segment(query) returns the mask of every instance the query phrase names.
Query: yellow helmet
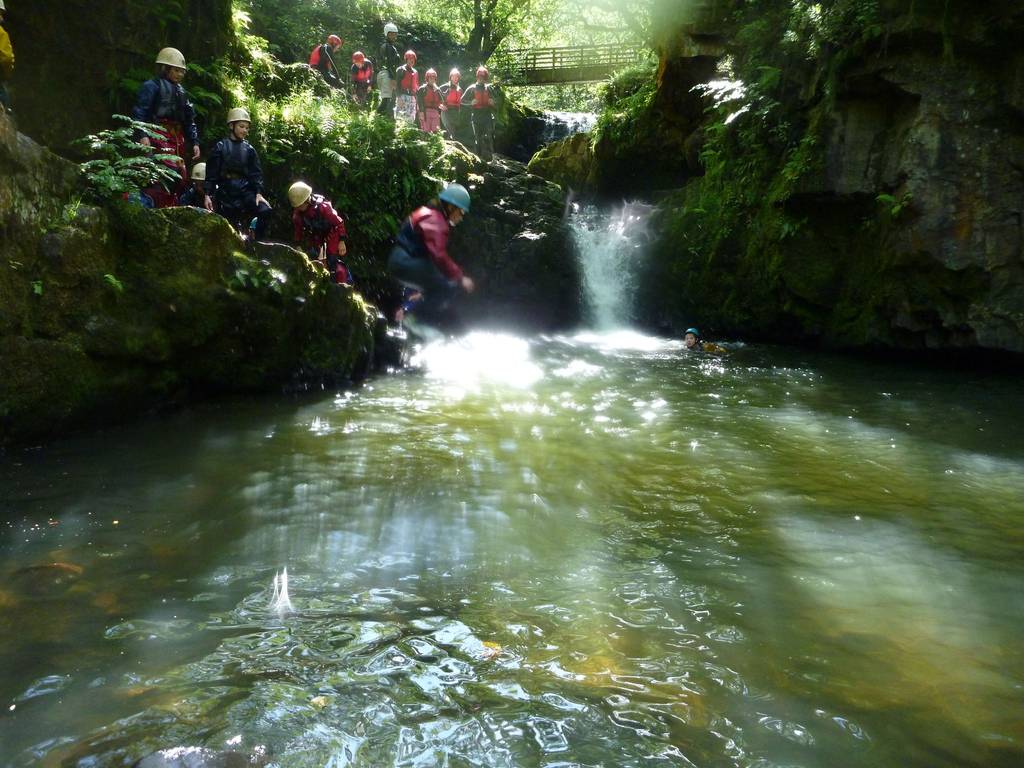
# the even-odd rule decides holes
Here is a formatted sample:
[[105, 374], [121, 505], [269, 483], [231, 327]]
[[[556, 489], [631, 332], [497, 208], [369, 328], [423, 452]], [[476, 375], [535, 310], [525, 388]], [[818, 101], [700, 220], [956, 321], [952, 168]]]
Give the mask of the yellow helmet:
[[240, 121], [251, 122], [250, 114], [245, 108], [237, 107], [229, 110], [227, 117], [227, 123], [230, 127], [232, 123]]
[[311, 186], [301, 181], [292, 184], [288, 191], [288, 198], [290, 203], [293, 208], [297, 208], [309, 200], [313, 191]]
[[206, 180], [206, 163], [198, 163], [192, 167], [191, 178], [194, 180]]
[[184, 69], [186, 68], [186, 63], [183, 54], [175, 48], [168, 47], [160, 50], [157, 56], [155, 63]]

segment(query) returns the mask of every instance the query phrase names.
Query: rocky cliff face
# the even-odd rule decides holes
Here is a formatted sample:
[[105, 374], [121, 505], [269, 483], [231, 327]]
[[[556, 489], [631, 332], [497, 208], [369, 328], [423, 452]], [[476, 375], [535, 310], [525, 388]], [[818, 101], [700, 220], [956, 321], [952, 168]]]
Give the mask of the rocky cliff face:
[[112, 103], [109, 94], [116, 91], [116, 82], [133, 68], [151, 71], [157, 52], [166, 45], [181, 49], [189, 62], [209, 62], [226, 53], [232, 32], [230, 0], [174, 0], [168, 3], [139, 0], [111, 3], [76, 0], [41, 0], [10, 4], [5, 26], [10, 33], [18, 63], [11, 87], [20, 130], [47, 147], [64, 149], [71, 140], [107, 127], [112, 112], [130, 107], [127, 94]]
[[122, 203], [103, 210], [75, 202], [76, 168], [16, 133], [8, 120], [0, 115], [0, 251], [0, 444], [49, 436], [69, 426], [96, 424], [213, 392], [270, 390], [303, 382], [344, 379], [365, 371], [372, 352], [376, 313], [349, 289], [330, 285], [323, 270], [287, 246], [262, 245], [254, 252], [243, 252], [240, 241], [225, 220], [190, 208], [151, 212]]
[[[983, 14], [972, 3], [843, 0], [817, 6], [801, 18], [789, 3], [766, 2], [753, 9], [726, 2], [688, 3], [684, 25], [663, 23], [656, 95], [634, 123], [660, 126], [652, 136], [638, 130], [619, 136], [602, 152], [608, 133], [590, 149], [568, 145], [534, 159], [531, 170], [606, 192], [620, 173], [607, 157], [632, 156], [636, 168], [648, 167], [655, 157], [667, 158], [651, 186], [678, 188], [661, 206], [662, 239], [651, 255], [642, 303], [647, 322], [679, 328], [696, 323], [717, 333], [819, 342], [832, 346], [913, 349], [963, 348], [1024, 352], [1024, 163], [1024, 65], [1017, 41], [1024, 35], [1024, 9], [1010, 1], [987, 4]], [[739, 87], [716, 111], [709, 95]]]
[[535, 332], [569, 327], [579, 321], [581, 304], [581, 281], [572, 238], [565, 217], [565, 194], [558, 186], [526, 171], [522, 163], [498, 158], [465, 178], [474, 200], [471, 213], [452, 235], [452, 250], [469, 275], [479, 282], [479, 290], [464, 301], [463, 317], [468, 324], [510, 328]]

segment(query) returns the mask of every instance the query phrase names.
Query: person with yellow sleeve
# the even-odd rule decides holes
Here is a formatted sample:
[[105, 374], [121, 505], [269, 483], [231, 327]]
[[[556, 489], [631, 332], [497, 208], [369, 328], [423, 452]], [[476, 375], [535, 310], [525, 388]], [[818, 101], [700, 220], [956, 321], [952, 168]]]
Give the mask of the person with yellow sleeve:
[[[7, 112], [11, 111], [10, 97], [5, 84], [12, 76], [14, 71], [15, 57], [8, 33], [0, 26], [0, 110]], [[0, 0], [0, 25], [4, 21], [6, 10], [4, 0]]]

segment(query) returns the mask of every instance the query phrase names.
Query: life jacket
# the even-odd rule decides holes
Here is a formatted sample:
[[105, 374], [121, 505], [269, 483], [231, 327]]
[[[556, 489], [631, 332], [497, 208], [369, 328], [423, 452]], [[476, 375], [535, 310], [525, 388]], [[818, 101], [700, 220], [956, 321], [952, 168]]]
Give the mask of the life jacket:
[[413, 67], [405, 65], [397, 70], [400, 77], [399, 84], [399, 90], [404, 94], [414, 95], [419, 87], [419, 82], [418, 71]]
[[319, 44], [311, 53], [309, 61], [309, 66], [317, 69], [323, 72], [328, 72], [333, 69], [329, 51], [329, 46], [326, 44]]
[[404, 222], [396, 238], [396, 244], [414, 258], [429, 259], [430, 255], [425, 244], [416, 229], [418, 224], [427, 218], [444, 215], [438, 209], [427, 206], [421, 206], [412, 213]]
[[366, 62], [361, 66], [353, 64], [351, 70], [353, 83], [357, 85], [367, 85], [371, 82], [373, 74], [373, 69], [369, 62]]
[[225, 154], [224, 162], [222, 167], [224, 171], [243, 176], [247, 175], [248, 170], [249, 148], [248, 142], [244, 140], [238, 141], [227, 139], [228, 150]]
[[150, 108], [152, 117], [151, 122], [158, 122], [166, 120], [184, 123], [184, 108], [185, 94], [182, 87], [164, 78], [155, 78], [158, 86]]
[[473, 86], [474, 92], [472, 106], [473, 109], [492, 109], [496, 106], [492, 97], [489, 87], [485, 84], [478, 83]]
[[461, 88], [457, 85], [453, 86], [450, 82], [440, 89], [446, 104], [450, 109], [459, 109], [461, 106], [461, 101], [462, 93]]
[[385, 40], [381, 47], [378, 63], [389, 72], [390, 76], [395, 76], [396, 70], [403, 60], [396, 46]]
[[424, 109], [438, 109], [442, 102], [442, 96], [439, 89], [436, 86], [432, 88], [428, 85], [424, 85], [419, 91], [422, 95], [422, 101]]
[[309, 235], [323, 237], [336, 225], [326, 220], [323, 215], [322, 207], [325, 202], [325, 198], [320, 195], [312, 195], [310, 202], [311, 203], [309, 211], [314, 215], [302, 214], [301, 220], [303, 232]]

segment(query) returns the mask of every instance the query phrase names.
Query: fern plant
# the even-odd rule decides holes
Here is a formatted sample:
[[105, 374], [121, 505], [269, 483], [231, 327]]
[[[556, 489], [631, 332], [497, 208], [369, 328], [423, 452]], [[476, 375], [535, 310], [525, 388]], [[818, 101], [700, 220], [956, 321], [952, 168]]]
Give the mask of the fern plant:
[[179, 173], [167, 164], [181, 161], [177, 155], [160, 153], [138, 143], [134, 137], [140, 133], [152, 139], [160, 138], [158, 125], [137, 121], [123, 115], [114, 115], [114, 120], [121, 123], [120, 127], [99, 132], [72, 142], [87, 149], [95, 157], [80, 164], [80, 172], [85, 183], [87, 195], [98, 202], [106, 201], [124, 194], [158, 184], [168, 187], [180, 181]]

